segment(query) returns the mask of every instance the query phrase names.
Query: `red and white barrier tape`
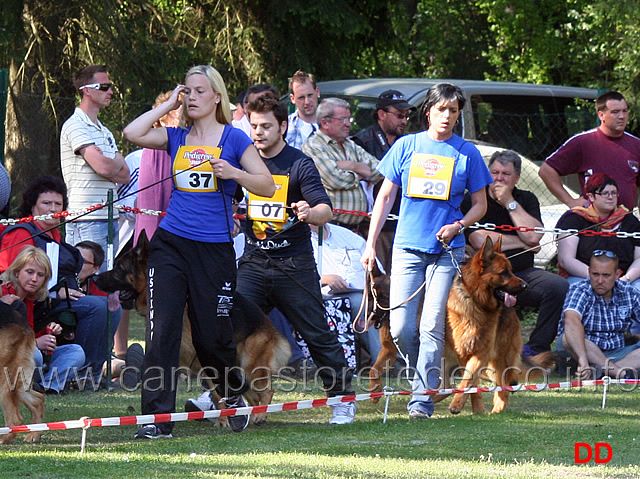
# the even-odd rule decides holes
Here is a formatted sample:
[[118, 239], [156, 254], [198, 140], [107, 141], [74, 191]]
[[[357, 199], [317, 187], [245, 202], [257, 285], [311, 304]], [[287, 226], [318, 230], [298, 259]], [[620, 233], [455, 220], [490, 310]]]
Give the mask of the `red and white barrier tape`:
[[109, 426], [138, 425], [166, 422], [178, 422], [190, 420], [207, 419], [239, 415], [246, 415], [308, 409], [333, 405], [345, 402], [360, 401], [387, 396], [404, 395], [446, 395], [460, 393], [471, 394], [481, 392], [489, 393], [503, 391], [511, 392], [569, 388], [616, 384], [638, 384], [640, 381], [635, 379], [605, 379], [597, 380], [573, 381], [527, 385], [478, 387], [461, 389], [456, 388], [420, 391], [390, 391], [314, 399], [274, 404], [217, 410], [132, 416], [72, 420], [37, 424], [6, 427], [0, 427], [0, 434], [54, 430], [74, 429]]

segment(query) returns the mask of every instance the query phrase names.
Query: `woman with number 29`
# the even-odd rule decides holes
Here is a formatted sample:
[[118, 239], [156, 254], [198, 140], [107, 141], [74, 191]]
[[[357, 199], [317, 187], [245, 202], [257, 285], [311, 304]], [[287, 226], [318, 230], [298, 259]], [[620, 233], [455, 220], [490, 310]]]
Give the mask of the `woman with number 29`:
[[[413, 371], [412, 389], [414, 393], [408, 405], [409, 418], [428, 419], [433, 413], [434, 407], [430, 395], [418, 394], [427, 389], [438, 389], [440, 382], [440, 368], [443, 349], [447, 298], [456, 271], [455, 263], [463, 260], [465, 239], [462, 230], [482, 217], [486, 210], [485, 187], [493, 181], [477, 147], [452, 133], [466, 100], [459, 88], [447, 83], [439, 83], [429, 89], [421, 113], [421, 120], [428, 130], [400, 137], [383, 158], [377, 168], [385, 177], [373, 209], [366, 249], [361, 260], [365, 268], [371, 269], [375, 260], [376, 252], [375, 246], [378, 235], [397, 194], [402, 194], [399, 216], [392, 254], [390, 302], [392, 307], [405, 301], [426, 281], [421, 318], [419, 323], [416, 318], [422, 294], [390, 312], [391, 333], [401, 354], [405, 357]], [[466, 189], [471, 193], [472, 206], [464, 217], [459, 208]], [[450, 251], [444, 250], [443, 243], [451, 247]]]
[[[143, 114], [125, 128], [124, 137], [141, 147], [166, 150], [172, 156], [173, 189], [167, 212], [152, 239], [149, 260], [148, 322], [145, 360], [143, 365], [142, 414], [168, 413], [175, 411], [176, 392], [172, 369], [178, 367], [183, 311], [188, 302], [193, 342], [202, 366], [216, 370], [218, 391], [225, 396], [228, 408], [244, 406], [241, 394], [248, 388], [236, 371], [225, 373], [235, 362], [236, 347], [232, 339], [231, 311], [236, 280], [235, 255], [232, 242], [232, 200], [237, 184], [258, 195], [269, 197], [275, 192], [274, 181], [247, 135], [231, 126], [231, 113], [227, 90], [220, 75], [212, 66], [194, 66], [186, 73], [185, 85], [178, 85], [165, 103]], [[171, 437], [173, 422], [146, 425], [136, 433], [135, 438]], [[180, 127], [153, 128], [154, 122], [183, 105]], [[235, 430], [242, 430], [247, 423], [237, 425], [233, 423], [247, 420], [245, 416], [235, 416], [230, 425]]]

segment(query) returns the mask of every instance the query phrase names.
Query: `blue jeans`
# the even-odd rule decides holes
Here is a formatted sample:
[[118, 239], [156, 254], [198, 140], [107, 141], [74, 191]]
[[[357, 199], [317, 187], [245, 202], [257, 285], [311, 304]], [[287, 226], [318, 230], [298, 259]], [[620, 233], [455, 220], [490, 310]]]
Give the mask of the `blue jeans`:
[[[91, 367], [94, 377], [99, 377], [101, 373], [103, 364], [110, 353], [107, 349], [107, 313], [108, 309], [106, 296], [100, 296], [86, 295], [75, 301], [71, 301], [71, 309], [76, 312], [77, 320], [75, 343], [81, 346], [84, 351], [86, 358], [85, 367]], [[111, 312], [112, 323], [110, 333], [112, 337], [118, 326], [122, 311], [120, 307], [116, 312]], [[52, 315], [61, 310], [66, 309], [66, 302], [64, 301], [51, 311]]]
[[85, 355], [82, 347], [77, 344], [66, 344], [57, 347], [52, 353], [49, 365], [45, 373], [43, 355], [41, 351], [36, 349], [34, 356], [36, 364], [36, 368], [41, 368], [41, 379], [40, 384], [46, 389], [50, 389], [59, 392], [64, 389], [69, 382], [74, 379], [77, 372], [85, 364]]
[[[70, 222], [66, 224], [66, 234], [65, 241], [73, 246], [82, 241], [92, 241], [99, 244], [102, 247], [105, 254], [105, 259], [98, 272], [100, 273], [106, 271], [107, 267], [107, 257], [108, 220], [100, 220], [98, 221], [82, 221]], [[113, 250], [115, 258], [115, 252], [118, 250], [119, 226], [117, 218], [113, 223]]]
[[[451, 256], [445, 252], [441, 254], [429, 254], [417, 251], [394, 248], [392, 255], [392, 262], [390, 296], [390, 306], [395, 306], [403, 302], [417, 290], [426, 279], [426, 286], [419, 328], [417, 322], [420, 294], [406, 304], [390, 312], [390, 331], [401, 354], [408, 358], [409, 366], [416, 369], [412, 383], [412, 391], [438, 388], [440, 383], [440, 371], [444, 342], [446, 307], [449, 291], [456, 272]], [[409, 410], [417, 407], [429, 414], [433, 413], [433, 404], [431, 396], [414, 394], [407, 406]], [[453, 248], [452, 255], [458, 263], [462, 261], [464, 254], [464, 248]]]

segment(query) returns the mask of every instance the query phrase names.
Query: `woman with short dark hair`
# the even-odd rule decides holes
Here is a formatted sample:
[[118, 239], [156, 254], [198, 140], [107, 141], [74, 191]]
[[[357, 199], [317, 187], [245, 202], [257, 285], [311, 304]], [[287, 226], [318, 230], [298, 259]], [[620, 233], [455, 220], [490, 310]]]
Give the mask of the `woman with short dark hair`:
[[[377, 167], [385, 177], [374, 206], [366, 248], [361, 260], [366, 269], [372, 270], [376, 255], [376, 240], [397, 194], [402, 194], [398, 224], [393, 244], [390, 297], [390, 305], [399, 305], [405, 301], [426, 282], [422, 313], [418, 321], [417, 316], [421, 294], [390, 312], [391, 333], [399, 349], [415, 372], [412, 384], [413, 395], [408, 405], [409, 418], [427, 418], [432, 415], [434, 408], [431, 396], [417, 393], [429, 389], [437, 389], [440, 382], [447, 298], [456, 271], [455, 263], [463, 260], [465, 240], [462, 233], [466, 226], [472, 225], [485, 214], [487, 206], [485, 188], [493, 180], [477, 147], [452, 133], [465, 103], [461, 90], [452, 84], [440, 83], [429, 89], [422, 111], [422, 120], [427, 127], [426, 131], [406, 135], [396, 140]], [[459, 208], [467, 189], [471, 195], [471, 208], [464, 216]], [[443, 243], [452, 247], [451, 252], [445, 252]]]

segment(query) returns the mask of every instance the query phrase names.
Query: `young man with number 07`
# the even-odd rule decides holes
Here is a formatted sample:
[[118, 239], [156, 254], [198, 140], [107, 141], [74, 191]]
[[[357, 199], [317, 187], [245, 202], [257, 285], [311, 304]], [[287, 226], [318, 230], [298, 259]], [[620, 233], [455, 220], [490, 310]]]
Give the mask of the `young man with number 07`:
[[[319, 368], [318, 374], [329, 396], [353, 394], [351, 383], [352, 371], [348, 371], [342, 347], [338, 341], [336, 331], [330, 331], [326, 320], [319, 279], [311, 245], [309, 224], [321, 226], [332, 219], [332, 206], [312, 159], [300, 151], [287, 145], [284, 139], [287, 129], [287, 108], [273, 95], [265, 95], [247, 104], [247, 112], [251, 127], [251, 138], [276, 182], [276, 193], [271, 199], [248, 194], [247, 201], [246, 243], [244, 253], [239, 262], [236, 291], [255, 302], [267, 313], [276, 306], [306, 341], [313, 359]], [[352, 422], [356, 411], [356, 402], [334, 405], [331, 424], [344, 424]]]

